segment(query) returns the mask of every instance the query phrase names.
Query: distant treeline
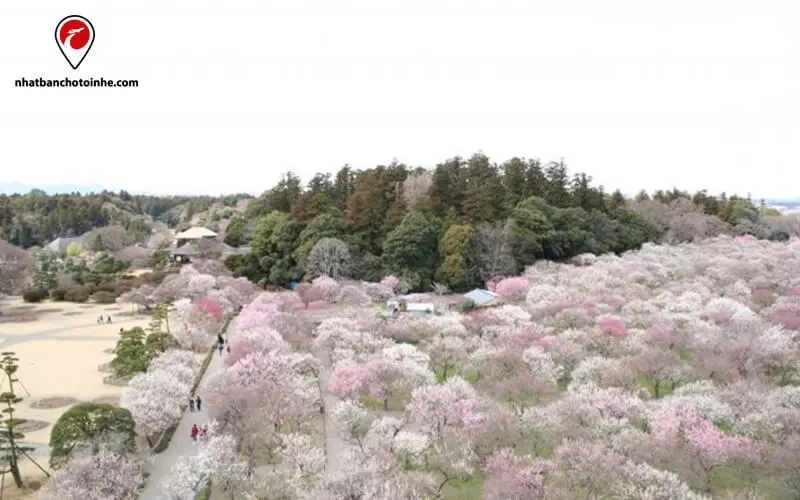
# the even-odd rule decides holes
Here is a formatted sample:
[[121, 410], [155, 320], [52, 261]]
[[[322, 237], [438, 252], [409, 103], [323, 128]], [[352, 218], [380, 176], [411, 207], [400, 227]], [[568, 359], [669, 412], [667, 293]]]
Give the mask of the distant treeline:
[[[423, 287], [436, 281], [458, 289], [480, 284], [493, 275], [514, 274], [538, 259], [566, 260], [582, 253], [626, 252], [650, 241], [680, 242], [721, 233], [750, 234], [765, 238], [787, 239], [796, 230], [790, 225], [775, 222], [780, 215], [759, 202], [735, 195], [684, 192], [676, 189], [640, 194], [629, 200], [618, 190], [610, 191], [594, 184], [591, 177], [583, 173], [570, 174], [563, 161], [544, 163], [535, 159], [513, 158], [499, 165], [480, 153], [467, 158], [454, 157], [431, 169], [413, 168], [397, 162], [361, 171], [345, 165], [334, 174], [318, 173], [305, 185], [291, 172], [249, 204], [245, 212], [229, 210], [223, 215], [227, 223], [221, 231], [226, 243], [234, 246], [251, 245], [252, 253], [229, 258], [229, 268], [256, 281], [281, 285], [305, 276], [308, 253], [322, 237], [342, 240], [349, 250], [349, 272], [353, 278], [375, 279], [388, 272], [405, 276], [415, 286]], [[6, 241], [24, 248], [45, 244], [59, 236], [79, 235], [96, 227], [119, 225], [135, 235], [146, 237], [154, 220], [173, 227], [184, 225], [196, 214], [203, 214], [215, 203], [231, 208], [249, 195], [214, 197], [132, 195], [124, 191], [50, 196], [35, 190], [25, 195], [0, 196], [0, 233]]]

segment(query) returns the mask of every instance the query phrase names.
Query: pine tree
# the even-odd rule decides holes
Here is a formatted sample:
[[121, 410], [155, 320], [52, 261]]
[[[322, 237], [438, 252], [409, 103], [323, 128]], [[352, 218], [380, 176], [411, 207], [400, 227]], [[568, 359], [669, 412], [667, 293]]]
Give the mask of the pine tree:
[[3, 474], [10, 472], [17, 488], [23, 488], [23, 483], [19, 468], [20, 456], [32, 452], [34, 448], [17, 445], [19, 441], [25, 438], [24, 434], [16, 431], [16, 427], [25, 422], [25, 420], [14, 417], [15, 405], [24, 399], [15, 394], [14, 384], [20, 380], [14, 376], [18, 369], [18, 361], [13, 352], [1, 352], [0, 367], [8, 380], [9, 390], [0, 393], [0, 405], [5, 416], [0, 422], [0, 446], [5, 464]]

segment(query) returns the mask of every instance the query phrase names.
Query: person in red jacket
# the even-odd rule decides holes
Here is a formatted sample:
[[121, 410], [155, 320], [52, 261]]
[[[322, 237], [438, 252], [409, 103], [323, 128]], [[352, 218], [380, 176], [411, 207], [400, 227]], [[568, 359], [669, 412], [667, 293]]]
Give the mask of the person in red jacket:
[[194, 424], [191, 429], [191, 436], [192, 440], [196, 441], [199, 431], [199, 427], [195, 424]]

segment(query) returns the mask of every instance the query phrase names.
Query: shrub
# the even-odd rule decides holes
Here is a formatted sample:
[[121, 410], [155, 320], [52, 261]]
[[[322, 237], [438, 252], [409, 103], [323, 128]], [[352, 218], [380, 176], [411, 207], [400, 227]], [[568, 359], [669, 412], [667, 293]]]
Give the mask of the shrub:
[[90, 289], [85, 286], [73, 286], [68, 289], [65, 294], [64, 300], [74, 302], [82, 303], [87, 301], [90, 295]]
[[48, 293], [46, 289], [36, 287], [34, 288], [30, 288], [24, 291], [22, 296], [24, 301], [30, 303], [37, 303], [43, 300], [48, 297]]
[[53, 290], [52, 290], [50, 296], [51, 294], [51, 299], [55, 301], [64, 301], [66, 296], [67, 290], [66, 288], [57, 288]]
[[96, 303], [101, 304], [109, 304], [114, 303], [116, 299], [116, 295], [114, 293], [104, 290], [100, 290], [95, 292], [92, 296], [92, 298]]
[[163, 271], [153, 271], [155, 272], [145, 274], [140, 277], [146, 282], [150, 284], [157, 285], [161, 284], [168, 274], [167, 272]]
[[94, 288], [95, 292], [103, 291], [108, 292], [115, 292], [116, 286], [116, 284], [112, 282], [102, 282], [97, 284]]

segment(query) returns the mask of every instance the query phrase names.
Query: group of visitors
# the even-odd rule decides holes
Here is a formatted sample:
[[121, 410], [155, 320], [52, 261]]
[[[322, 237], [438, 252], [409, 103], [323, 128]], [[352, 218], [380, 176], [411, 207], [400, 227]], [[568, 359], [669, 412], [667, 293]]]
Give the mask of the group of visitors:
[[219, 352], [220, 356], [221, 354], [222, 356], [223, 350], [226, 350], [229, 355], [230, 353], [230, 346], [220, 332], [218, 335], [218, 341], [217, 345]]
[[97, 320], [97, 324], [102, 324], [106, 323], [108, 324], [112, 324], [112, 320], [110, 314], [105, 319], [103, 315], [100, 315], [98, 319]]
[[201, 411], [202, 400], [199, 395], [194, 396], [196, 397], [190, 397], [189, 402], [189, 404], [190, 412], [194, 412], [196, 407], [196, 411]]
[[[190, 430], [190, 436], [193, 441], [197, 441], [198, 438], [203, 439], [207, 438], [208, 425], [198, 426], [197, 424], [193, 424]], [[193, 397], [190, 397], [189, 402], [189, 406], [190, 412], [201, 411], [202, 409], [202, 399], [198, 394]], [[219, 333], [218, 338], [217, 347], [221, 356], [225, 349], [230, 355], [230, 346], [221, 333]]]
[[[197, 441], [198, 437], [203, 438], [207, 437], [207, 424], [201, 427], [196, 424], [193, 424], [190, 431], [190, 436], [193, 441]], [[190, 397], [189, 404], [190, 412], [201, 411], [202, 409], [202, 398], [198, 395], [193, 396], [195, 397]]]
[[197, 442], [198, 438], [202, 439], [206, 439], [208, 430], [208, 425], [204, 425], [201, 427], [194, 423], [190, 432], [192, 440]]

